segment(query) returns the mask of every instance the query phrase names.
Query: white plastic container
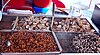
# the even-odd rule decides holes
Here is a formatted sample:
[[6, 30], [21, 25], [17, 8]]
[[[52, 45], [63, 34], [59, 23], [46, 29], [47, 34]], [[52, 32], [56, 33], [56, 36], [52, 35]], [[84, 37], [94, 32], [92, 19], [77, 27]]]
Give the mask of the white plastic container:
[[80, 7], [81, 9], [80, 5], [76, 4], [72, 4], [70, 7], [70, 15], [73, 17], [77, 17], [81, 16], [81, 12], [79, 11], [81, 10]]

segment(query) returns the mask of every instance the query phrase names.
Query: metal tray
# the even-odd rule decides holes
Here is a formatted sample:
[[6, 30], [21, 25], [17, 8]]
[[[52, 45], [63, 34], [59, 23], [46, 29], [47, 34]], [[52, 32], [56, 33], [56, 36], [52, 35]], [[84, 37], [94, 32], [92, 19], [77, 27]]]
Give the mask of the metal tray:
[[0, 23], [0, 30], [12, 30], [16, 20], [16, 16], [10, 17], [12, 16], [3, 16], [3, 18], [1, 22]]
[[40, 14], [13, 14], [3, 13], [3, 15], [8, 16], [43, 16], [48, 17], [52, 17], [52, 15]]
[[98, 27], [97, 29], [97, 27], [90, 18], [87, 17], [88, 22], [89, 22], [99, 35], [100, 35], [100, 31]]
[[[62, 48], [62, 53], [76, 53], [73, 49], [72, 47], [73, 39], [76, 35], [83, 34], [81, 33], [77, 33], [73, 32], [75, 33], [71, 32], [70, 33], [66, 32], [55, 32], [56, 36], [57, 36], [58, 40], [59, 41]], [[99, 36], [100, 36], [98, 33], [94, 33]]]
[[[60, 44], [54, 32], [50, 32], [52, 34], [52, 36], [54, 38], [54, 40], [56, 43], [59, 50], [53, 52], [30, 52], [30, 53], [14, 53], [14, 52], [3, 53], [1, 52], [1, 54], [6, 55], [7, 54], [7, 55], [22, 55], [23, 54], [23, 55], [57, 55], [60, 54], [62, 52], [62, 48], [61, 48]], [[9, 32], [10, 33], [10, 32], [16, 32], [16, 31], [12, 31], [12, 30], [0, 30], [0, 32]], [[27, 32], [40, 32], [40, 31], [27, 31]], [[49, 32], [48, 32], [49, 33]]]
[[[44, 17], [48, 19], [48, 21], [47, 21], [49, 23], [49, 29], [46, 29], [44, 28], [44, 30], [41, 29], [36, 29], [36, 28], [31, 30], [35, 30], [35, 31], [51, 31], [51, 23], [52, 23], [52, 17], [46, 17], [46, 16], [33, 16], [33, 17]], [[17, 30], [16, 27], [17, 27], [17, 25], [19, 25], [20, 20], [23, 18], [26, 18], [27, 19], [27, 17], [32, 17], [32, 16], [17, 16], [18, 19], [17, 19], [17, 21], [15, 22], [15, 26], [14, 27], [13, 30]], [[18, 29], [18, 30], [27, 30], [25, 27], [24, 29]], [[33, 26], [34, 24], [30, 25]], [[26, 22], [26, 21], [23, 21]], [[38, 24], [35, 24], [38, 25]], [[25, 20], [25, 19], [24, 19]], [[46, 24], [45, 25], [46, 25]], [[47, 27], [46, 27], [47, 28]], [[29, 29], [29, 28], [28, 29]]]
[[[78, 19], [83, 19], [86, 20], [87, 23], [89, 23], [90, 26], [92, 28], [90, 29], [91, 31], [88, 30], [88, 31], [85, 31], [85, 29], [84, 29], [78, 25], [80, 27], [79, 29], [82, 29], [83, 31], [77, 31], [77, 29], [75, 29], [76, 27], [73, 28], [74, 30], [76, 30], [76, 31], [70, 31], [71, 30], [70, 27], [74, 26], [74, 25], [72, 25], [71, 26], [69, 25], [69, 28], [68, 25], [65, 26], [68, 27], [68, 30], [65, 29], [65, 30], [63, 28], [60, 28], [59, 30], [56, 30], [57, 29], [57, 26], [54, 25], [54, 21], [62, 23], [61, 20], [66, 20], [67, 18], [64, 18], [62, 17], [62, 18], [56, 17], [54, 18], [53, 25], [52, 25], [52, 31], [54, 31], [54, 32], [78, 32], [78, 33], [81, 33], [81, 32], [96, 32], [97, 30], [94, 29], [94, 27], [92, 27], [91, 23], [87, 20], [87, 18], [78, 18]], [[72, 20], [75, 19], [76, 20], [77, 18], [69, 18], [69, 19], [72, 19]], [[78, 23], [77, 21], [74, 21], [77, 22], [76, 24]], [[64, 25], [62, 25], [63, 27]], [[68, 22], [71, 23], [71, 22]], [[72, 22], [73, 23], [73, 22]], [[61, 24], [60, 25], [61, 25]], [[76, 26], [76, 25], [75, 26]], [[62, 30], [61, 30], [62, 29]]]

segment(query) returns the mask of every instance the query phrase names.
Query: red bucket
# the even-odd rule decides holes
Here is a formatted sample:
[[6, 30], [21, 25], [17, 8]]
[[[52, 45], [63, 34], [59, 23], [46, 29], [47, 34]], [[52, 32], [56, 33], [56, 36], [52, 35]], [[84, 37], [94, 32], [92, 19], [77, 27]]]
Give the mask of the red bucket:
[[49, 6], [52, 1], [53, 0], [33, 0], [34, 5], [36, 5], [38, 7], [43, 8]]
[[[23, 6], [25, 4], [25, 0], [10, 0], [11, 1], [7, 4], [10, 6], [16, 7]], [[8, 1], [8, 0], [4, 0], [7, 1]]]

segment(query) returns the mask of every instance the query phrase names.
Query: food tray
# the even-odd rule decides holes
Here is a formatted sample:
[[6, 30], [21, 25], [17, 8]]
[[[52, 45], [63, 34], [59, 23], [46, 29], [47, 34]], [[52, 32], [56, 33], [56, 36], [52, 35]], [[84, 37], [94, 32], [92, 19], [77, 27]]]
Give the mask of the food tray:
[[0, 23], [0, 30], [12, 30], [16, 20], [16, 16], [10, 17], [12, 16], [3, 16], [2, 22], [1, 20]]
[[19, 16], [18, 19], [18, 21], [16, 22], [14, 30], [32, 30], [45, 31], [50, 31], [51, 27], [52, 17], [48, 17], [40, 16]]
[[[14, 55], [17, 54], [18, 55], [18, 54], [33, 54], [33, 55], [38, 55], [39, 54], [39, 55], [43, 55], [43, 54], [46, 55], [46, 54], [58, 54], [61, 53], [62, 49], [59, 43], [57, 38], [56, 37], [54, 32], [38, 32], [38, 31], [35, 31], [33, 32], [33, 31], [11, 31], [11, 30], [2, 30], [2, 31], [0, 31], [1, 34], [3, 35], [8, 34], [10, 35], [18, 33], [17, 35], [15, 35], [13, 37], [16, 36], [16, 38], [13, 39], [11, 39], [12, 37], [10, 36], [9, 38], [8, 36], [5, 36], [5, 38], [7, 38], [11, 42], [11, 45], [10, 46], [13, 46], [12, 44], [13, 44], [13, 41], [15, 43], [14, 40], [16, 40], [17, 41], [18, 39], [17, 37], [18, 36], [18, 34], [25, 34], [26, 33], [26, 35], [23, 36], [26, 36], [27, 35], [29, 36], [26, 39], [29, 39], [30, 38], [31, 40], [30, 41], [28, 41], [28, 43], [30, 43], [30, 41], [32, 40], [33, 36], [30, 36], [28, 35], [30, 33], [32, 35], [34, 34], [34, 35], [42, 35], [42, 36], [36, 36], [36, 38], [40, 38], [41, 37], [41, 38], [44, 37], [44, 39], [47, 38], [46, 40], [49, 40], [49, 38], [53, 39], [50, 42], [52, 42], [53, 44], [48, 47], [48, 44], [50, 44], [50, 43], [46, 44], [46, 49], [49, 48], [50, 46], [55, 47], [53, 46], [54, 43], [53, 42], [55, 42], [55, 43], [57, 47], [56, 47], [56, 50], [50, 51], [50, 50], [44, 50], [44, 51], [40, 49], [38, 49], [38, 51], [36, 51], [34, 50], [34, 52], [31, 51], [30, 52], [24, 52], [23, 50], [22, 52], [1, 52], [1, 54], [4, 54], [5, 55], [5, 54], [10, 54], [10, 55], [13, 55], [14, 54]], [[39, 44], [38, 48], [40, 46], [40, 42], [43, 42], [41, 41], [42, 39], [40, 39], [40, 42], [37, 42], [37, 44], [36, 45]], [[6, 48], [5, 48], [5, 51], [6, 51], [6, 49], [8, 49], [11, 47], [5, 45]], [[26, 45], [27, 44], [27, 42], [23, 43], [24, 44]], [[43, 43], [46, 43], [49, 42], [49, 41]], [[32, 49], [32, 48], [28, 48], [28, 49]], [[24, 38], [20, 39], [23, 40]], [[44, 35], [47, 35], [47, 36], [44, 36]], [[14, 44], [14, 47], [16, 44]], [[1, 47], [3, 49], [1, 44]], [[13, 49], [16, 49], [17, 47]], [[48, 37], [49, 34], [50, 36]], [[18, 42], [21, 41], [19, 40]], [[39, 41], [39, 39], [37, 41]], [[5, 39], [2, 39], [5, 40]], [[35, 43], [36, 41], [34, 42]], [[44, 47], [41, 47], [44, 48]], [[43, 33], [41, 34], [41, 33]], [[3, 37], [4, 38], [4, 36]], [[52, 36], [50, 37], [50, 36]], [[52, 42], [52, 41], [54, 41]], [[27, 51], [29, 51], [27, 50]], [[3, 33], [3, 34], [2, 34]], [[46, 33], [46, 34], [45, 33]], [[43, 35], [42, 35], [43, 34]], [[21, 37], [20, 37], [21, 38]], [[35, 38], [35, 37], [34, 38]], [[16, 38], [17, 38], [17, 39]], [[24, 40], [25, 41], [25, 40]], [[44, 40], [43, 40], [44, 41]], [[17, 43], [17, 42], [16, 42]], [[1, 43], [2, 44], [2, 43]], [[22, 43], [21, 43], [22, 44]], [[18, 45], [19, 46], [19, 45]], [[36, 47], [37, 48], [37, 47]], [[22, 49], [22, 48], [21, 48]], [[55, 49], [55, 48], [54, 48]], [[10, 49], [11, 50], [11, 49]], [[40, 50], [41, 50], [41, 51]]]
[[84, 32], [95, 32], [96, 31], [91, 25], [86, 18], [63, 18], [55, 17], [54, 20], [52, 28], [52, 31], [57, 32], [79, 32], [77, 33]]
[[[98, 33], [75, 33], [75, 32], [74, 33], [73, 32], [72, 33], [70, 32], [69, 34], [68, 32], [55, 32], [56, 36], [57, 36], [58, 40], [60, 43], [63, 50], [62, 53], [100, 53], [100, 35]], [[84, 45], [85, 47], [82, 48], [81, 46], [83, 46]], [[93, 48], [91, 52], [91, 47]], [[88, 41], [88, 42], [85, 42], [85, 41]], [[92, 46], [89, 48], [89, 46]], [[78, 51], [78, 50], [81, 50], [81, 51]], [[85, 38], [83, 36], [85, 36]], [[86, 43], [85, 45], [84, 43]], [[81, 44], [81, 46], [79, 44]], [[84, 50], [82, 50], [84, 48]], [[77, 48], [78, 45], [78, 48]], [[97, 51], [98, 48], [98, 51]], [[95, 48], [95, 47], [97, 47]], [[78, 37], [77, 36], [78, 36]], [[92, 44], [91, 43], [92, 43]], [[80, 47], [79, 46], [80, 46]], [[79, 49], [80, 48], [80, 49]], [[88, 49], [88, 50], [87, 49]], [[90, 50], [89, 50], [90, 49]]]

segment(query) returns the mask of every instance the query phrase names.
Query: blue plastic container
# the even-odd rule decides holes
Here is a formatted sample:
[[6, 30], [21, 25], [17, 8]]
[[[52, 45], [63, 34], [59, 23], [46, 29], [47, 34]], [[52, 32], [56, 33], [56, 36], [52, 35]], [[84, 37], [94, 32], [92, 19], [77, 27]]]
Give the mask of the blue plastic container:
[[40, 8], [36, 6], [33, 6], [33, 8], [36, 14], [37, 13], [42, 13], [46, 14], [49, 9], [48, 7], [46, 8]]

